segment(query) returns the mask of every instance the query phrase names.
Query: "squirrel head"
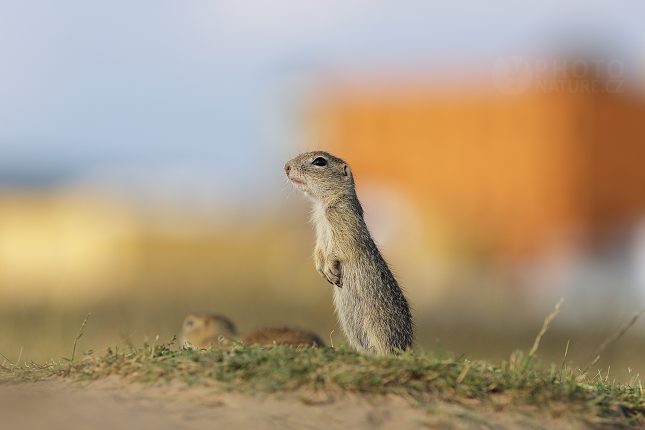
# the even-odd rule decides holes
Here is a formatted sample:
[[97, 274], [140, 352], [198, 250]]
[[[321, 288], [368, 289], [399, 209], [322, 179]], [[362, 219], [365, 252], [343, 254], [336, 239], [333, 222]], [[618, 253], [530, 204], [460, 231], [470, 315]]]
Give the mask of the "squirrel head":
[[236, 329], [232, 321], [225, 317], [220, 315], [210, 314], [189, 314], [183, 322], [180, 342], [183, 347], [188, 340], [194, 347], [208, 347], [209, 339], [216, 339], [220, 336], [230, 337], [236, 335]]
[[289, 180], [300, 190], [315, 201], [323, 204], [330, 203], [339, 198], [346, 196], [355, 196], [355, 187], [352, 173], [348, 164], [341, 159], [322, 151], [316, 151], [299, 155], [285, 164], [284, 169]]

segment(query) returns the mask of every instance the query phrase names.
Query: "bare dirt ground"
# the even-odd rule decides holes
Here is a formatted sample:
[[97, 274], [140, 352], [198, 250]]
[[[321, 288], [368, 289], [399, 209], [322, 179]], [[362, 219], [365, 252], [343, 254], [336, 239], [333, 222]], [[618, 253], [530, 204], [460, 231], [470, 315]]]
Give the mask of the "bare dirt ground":
[[328, 395], [313, 393], [293, 393], [282, 395], [256, 395], [223, 392], [215, 388], [172, 385], [156, 386], [123, 382], [115, 377], [93, 382], [73, 383], [61, 380], [44, 382], [16, 384], [0, 383], [0, 421], [6, 429], [106, 429], [202, 429], [211, 427], [238, 429], [386, 429], [400, 430], [420, 428], [449, 429], [576, 429], [589, 428], [582, 422], [529, 409], [508, 411], [482, 407], [476, 404], [471, 405], [438, 401], [426, 409], [413, 406], [411, 401], [397, 396], [368, 396], [347, 394], [332, 399]]

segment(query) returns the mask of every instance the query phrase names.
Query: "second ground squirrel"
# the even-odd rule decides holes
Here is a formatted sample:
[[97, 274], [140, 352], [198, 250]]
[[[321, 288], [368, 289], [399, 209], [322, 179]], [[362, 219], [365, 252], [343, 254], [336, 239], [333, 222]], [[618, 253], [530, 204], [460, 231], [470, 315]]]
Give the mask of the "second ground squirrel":
[[190, 342], [190, 346], [201, 348], [208, 348], [211, 344], [217, 346], [232, 346], [231, 339], [238, 340], [248, 345], [259, 344], [266, 347], [285, 345], [296, 347], [303, 345], [318, 346], [324, 346], [323, 341], [314, 333], [300, 328], [288, 326], [268, 326], [256, 328], [243, 334], [239, 335], [232, 321], [221, 315], [206, 313], [190, 314], [185, 318], [179, 338], [180, 346], [189, 346], [187, 342]]
[[407, 300], [372, 238], [364, 221], [362, 208], [356, 194], [352, 172], [348, 164], [326, 152], [317, 151], [302, 154], [287, 162], [284, 168], [289, 180], [314, 202], [311, 219], [316, 231], [316, 243], [313, 256], [316, 268], [322, 277], [334, 285], [334, 301], [340, 324], [351, 345], [359, 350], [369, 350], [381, 354], [411, 348], [414, 338], [413, 323]]

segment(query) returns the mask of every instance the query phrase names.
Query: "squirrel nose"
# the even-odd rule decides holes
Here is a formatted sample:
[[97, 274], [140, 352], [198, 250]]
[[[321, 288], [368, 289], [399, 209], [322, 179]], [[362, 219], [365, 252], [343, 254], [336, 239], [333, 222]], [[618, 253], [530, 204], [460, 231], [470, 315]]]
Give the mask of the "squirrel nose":
[[284, 168], [285, 171], [287, 175], [288, 175], [290, 171], [290, 167], [289, 165], [285, 165]]

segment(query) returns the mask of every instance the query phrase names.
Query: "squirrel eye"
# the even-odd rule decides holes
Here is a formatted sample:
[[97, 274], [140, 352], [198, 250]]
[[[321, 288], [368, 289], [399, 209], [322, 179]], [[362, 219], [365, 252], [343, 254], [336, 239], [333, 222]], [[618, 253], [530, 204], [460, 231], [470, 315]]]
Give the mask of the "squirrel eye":
[[317, 157], [312, 163], [313, 165], [320, 166], [324, 166], [328, 163], [327, 162], [324, 158], [320, 157]]

